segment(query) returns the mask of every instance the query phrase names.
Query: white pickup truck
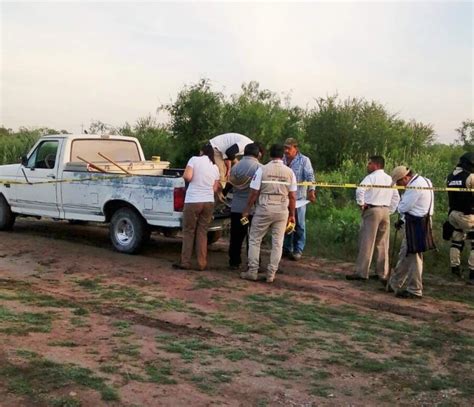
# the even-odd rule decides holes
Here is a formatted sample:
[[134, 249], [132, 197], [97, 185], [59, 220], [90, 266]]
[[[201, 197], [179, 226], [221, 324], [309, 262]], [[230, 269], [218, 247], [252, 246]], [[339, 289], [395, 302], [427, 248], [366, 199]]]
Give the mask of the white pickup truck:
[[[158, 230], [169, 236], [181, 228], [185, 191], [185, 184], [180, 170], [168, 169], [169, 163], [156, 160], [146, 162], [141, 146], [136, 138], [121, 136], [76, 135], [45, 135], [33, 147], [27, 156], [23, 157], [21, 164], [0, 166], [0, 230], [12, 229], [17, 216], [47, 217], [59, 220], [103, 222], [110, 222], [110, 238], [115, 250], [125, 253], [136, 253], [149, 238], [152, 230]], [[226, 221], [226, 215], [216, 216], [209, 230], [210, 243], [218, 238]]]

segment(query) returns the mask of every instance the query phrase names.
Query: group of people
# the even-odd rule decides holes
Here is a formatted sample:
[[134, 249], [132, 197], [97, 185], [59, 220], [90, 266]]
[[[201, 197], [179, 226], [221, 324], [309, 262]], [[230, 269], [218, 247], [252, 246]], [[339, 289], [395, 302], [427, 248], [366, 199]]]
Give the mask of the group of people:
[[[274, 280], [282, 255], [296, 261], [300, 260], [304, 249], [306, 238], [305, 219], [307, 203], [314, 202], [316, 198], [314, 186], [296, 185], [302, 182], [315, 182], [314, 172], [309, 158], [300, 153], [297, 140], [289, 137], [284, 144], [273, 144], [269, 151], [270, 161], [264, 165], [261, 161], [265, 152], [263, 145], [237, 133], [226, 133], [213, 138], [201, 150], [201, 155], [190, 159], [185, 169], [183, 177], [189, 183], [183, 211], [183, 244], [180, 262], [172, 266], [181, 269], [191, 269], [191, 257], [194, 245], [199, 271], [207, 267], [207, 227], [212, 219], [212, 210], [216, 196], [219, 201], [232, 185], [230, 244], [229, 245], [229, 269], [238, 271], [242, 266], [242, 245], [246, 242], [248, 267], [239, 274], [242, 278], [251, 280], [264, 279], [269, 283]], [[265, 273], [259, 275], [260, 257], [260, 249], [263, 238], [270, 229], [272, 246], [269, 264]], [[289, 223], [295, 225], [293, 233], [284, 235]], [[244, 157], [237, 161], [238, 156]]]
[[[380, 156], [371, 156], [367, 166], [367, 175], [356, 190], [356, 200], [361, 210], [362, 219], [359, 237], [359, 249], [354, 273], [346, 276], [347, 280], [358, 280], [365, 281], [372, 277], [378, 279], [386, 286], [387, 292], [394, 292], [398, 298], [421, 299], [423, 294], [422, 274], [423, 270], [423, 253], [435, 248], [432, 233], [432, 217], [434, 209], [434, 195], [431, 181], [404, 166], [395, 167], [390, 176], [384, 172], [384, 158]], [[449, 206], [448, 220], [452, 228], [450, 256], [452, 274], [462, 278], [461, 265], [461, 254], [465, 240], [470, 240], [471, 250], [468, 263], [469, 269], [468, 284], [474, 285], [474, 193], [469, 191], [448, 190]], [[474, 153], [466, 153], [461, 156], [455, 169], [447, 178], [447, 188], [474, 189]], [[397, 210], [400, 216], [394, 227], [403, 235], [397, 263], [394, 268], [390, 269], [389, 256], [390, 214]], [[376, 252], [375, 275], [370, 276], [369, 271], [374, 251]], [[407, 187], [401, 199], [398, 190], [390, 188], [395, 184], [402, 187]]]
[[[310, 159], [299, 151], [297, 139], [289, 138], [282, 144], [273, 144], [269, 151], [270, 161], [264, 165], [261, 161], [265, 153], [263, 145], [237, 133], [227, 133], [212, 138], [201, 150], [200, 156], [192, 157], [187, 164], [183, 177], [189, 183], [183, 213], [183, 242], [180, 262], [172, 266], [182, 269], [191, 269], [191, 257], [194, 246], [199, 270], [204, 270], [207, 265], [207, 229], [212, 219], [215, 201], [223, 201], [225, 194], [232, 190], [229, 254], [229, 269], [241, 272], [241, 278], [255, 281], [261, 279], [273, 283], [282, 255], [296, 262], [301, 259], [306, 239], [305, 217], [307, 204], [316, 201], [315, 178]], [[384, 170], [385, 162], [383, 156], [371, 156], [367, 166], [367, 175], [356, 190], [356, 199], [362, 218], [359, 236], [359, 249], [354, 273], [346, 276], [348, 280], [366, 280], [377, 277], [388, 290], [401, 298], [422, 298], [423, 252], [434, 248], [431, 225], [434, 206], [434, 195], [431, 181], [404, 166], [397, 166], [389, 176]], [[460, 255], [466, 239], [470, 240], [471, 248], [468, 283], [474, 284], [474, 192], [449, 191], [449, 221], [453, 229], [450, 253], [452, 272], [461, 278]], [[447, 187], [473, 188], [474, 153], [465, 153], [454, 170], [448, 177]], [[395, 226], [403, 237], [396, 266], [391, 270], [389, 262], [390, 217], [397, 210], [401, 216]], [[271, 233], [271, 255], [266, 271], [259, 274], [261, 243], [269, 229]], [[247, 267], [242, 271], [242, 247], [246, 241]], [[369, 272], [375, 250], [375, 275], [371, 276]], [[395, 186], [408, 187], [401, 198]]]

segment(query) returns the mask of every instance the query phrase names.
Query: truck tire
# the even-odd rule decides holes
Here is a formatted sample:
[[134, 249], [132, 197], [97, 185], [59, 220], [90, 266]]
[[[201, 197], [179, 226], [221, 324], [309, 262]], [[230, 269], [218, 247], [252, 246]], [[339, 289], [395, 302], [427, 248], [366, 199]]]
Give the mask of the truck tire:
[[109, 231], [111, 241], [115, 249], [119, 252], [129, 254], [134, 254], [139, 251], [149, 235], [149, 229], [147, 224], [138, 212], [131, 208], [125, 207], [117, 210], [112, 216]]
[[0, 195], [0, 231], [2, 231], [11, 230], [14, 224], [15, 220], [15, 215], [11, 210], [10, 206], [6, 200], [3, 195]]
[[218, 241], [222, 236], [222, 232], [221, 230], [218, 230], [214, 231], [209, 231], [207, 235], [208, 243], [208, 245], [212, 244]]

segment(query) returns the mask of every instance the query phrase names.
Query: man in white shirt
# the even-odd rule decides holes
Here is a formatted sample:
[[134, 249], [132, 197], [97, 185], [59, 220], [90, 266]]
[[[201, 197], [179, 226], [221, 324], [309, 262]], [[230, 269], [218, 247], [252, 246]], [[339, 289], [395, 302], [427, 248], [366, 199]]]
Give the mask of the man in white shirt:
[[253, 142], [250, 138], [238, 133], [225, 133], [210, 139], [209, 143], [214, 149], [214, 157], [215, 163], [219, 169], [221, 186], [224, 188], [227, 181], [232, 163], [237, 156], [243, 155], [245, 146]]
[[[409, 235], [409, 228], [406, 224], [405, 219], [407, 214], [420, 218], [428, 216], [431, 217], [433, 213], [434, 201], [434, 195], [432, 190], [426, 189], [407, 189], [404, 193], [399, 204], [398, 209], [402, 219], [405, 223], [403, 227], [403, 239], [399, 254], [399, 258], [396, 266], [389, 280], [387, 287], [387, 291], [394, 291], [397, 297], [413, 299], [422, 299], [422, 286], [423, 256], [422, 252], [409, 252], [408, 240], [415, 238]], [[392, 173], [392, 180], [396, 185], [401, 186], [431, 188], [432, 184], [430, 180], [419, 175], [404, 166], [397, 166]], [[408, 288], [402, 289], [406, 281]]]
[[[365, 281], [369, 279], [369, 270], [372, 260], [373, 254], [375, 249], [377, 253], [375, 269], [376, 273], [374, 277], [386, 284], [389, 273], [389, 247], [390, 225], [390, 214], [394, 213], [400, 200], [399, 192], [395, 189], [385, 188], [375, 188], [372, 186], [380, 186], [391, 187], [393, 178], [384, 172], [385, 159], [381, 156], [371, 156], [367, 165], [367, 170], [368, 174], [361, 183], [361, 187], [357, 188], [356, 193], [356, 201], [361, 210], [362, 222], [359, 235], [359, 251], [355, 267], [355, 273], [345, 276], [349, 280], [361, 280]], [[369, 186], [365, 189], [363, 186]]]
[[258, 276], [261, 243], [269, 228], [272, 232], [272, 248], [266, 275], [266, 282], [273, 283], [282, 255], [284, 235], [287, 223], [295, 223], [295, 207], [297, 186], [296, 177], [293, 171], [283, 163], [284, 150], [282, 145], [271, 145], [270, 154], [272, 161], [257, 170], [250, 184], [251, 191], [245, 208], [242, 214], [243, 218], [248, 216], [252, 207], [257, 202], [254, 216], [252, 222], [249, 236], [248, 271], [240, 273], [240, 278], [256, 281]]

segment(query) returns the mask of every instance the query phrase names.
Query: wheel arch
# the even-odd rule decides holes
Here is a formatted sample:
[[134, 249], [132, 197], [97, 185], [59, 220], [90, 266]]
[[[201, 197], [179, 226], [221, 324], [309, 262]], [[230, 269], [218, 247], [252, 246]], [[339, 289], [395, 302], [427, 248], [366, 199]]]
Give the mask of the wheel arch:
[[113, 215], [116, 211], [122, 208], [129, 208], [133, 210], [140, 216], [144, 219], [145, 223], [147, 223], [141, 212], [133, 205], [126, 201], [117, 199], [115, 200], [111, 200], [105, 203], [103, 210], [103, 212], [105, 216], [105, 220], [106, 222], [110, 222]]

